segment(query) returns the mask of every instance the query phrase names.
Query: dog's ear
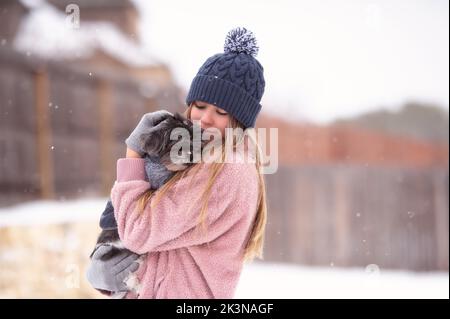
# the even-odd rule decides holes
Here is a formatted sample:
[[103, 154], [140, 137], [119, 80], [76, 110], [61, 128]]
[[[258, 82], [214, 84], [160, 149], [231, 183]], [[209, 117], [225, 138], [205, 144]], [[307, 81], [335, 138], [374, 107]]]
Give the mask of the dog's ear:
[[163, 134], [160, 130], [149, 133], [145, 133], [141, 135], [141, 145], [142, 149], [146, 154], [151, 155], [158, 155], [161, 151], [163, 143]]
[[174, 118], [180, 121], [184, 121], [186, 118], [185, 116], [178, 112], [177, 111], [174, 115]]
[[187, 126], [192, 126], [192, 123], [188, 118], [181, 114], [177, 112], [176, 114], [175, 112], [174, 118], [182, 123]]

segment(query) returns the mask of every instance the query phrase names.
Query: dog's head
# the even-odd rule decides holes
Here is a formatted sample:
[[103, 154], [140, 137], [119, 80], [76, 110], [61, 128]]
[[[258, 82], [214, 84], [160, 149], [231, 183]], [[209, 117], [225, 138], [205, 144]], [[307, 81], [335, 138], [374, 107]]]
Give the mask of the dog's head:
[[[194, 143], [193, 138], [194, 125], [191, 121], [179, 113], [175, 113], [174, 116], [170, 116], [158, 124], [161, 129], [150, 131], [141, 135], [141, 143], [143, 151], [150, 156], [158, 156], [161, 162], [169, 171], [177, 171], [185, 169], [189, 166], [194, 164], [194, 154], [199, 153], [201, 156], [201, 151], [208, 141], [201, 141], [201, 134], [203, 134], [203, 129], [200, 129], [200, 141]], [[173, 140], [170, 138], [173, 131]]]

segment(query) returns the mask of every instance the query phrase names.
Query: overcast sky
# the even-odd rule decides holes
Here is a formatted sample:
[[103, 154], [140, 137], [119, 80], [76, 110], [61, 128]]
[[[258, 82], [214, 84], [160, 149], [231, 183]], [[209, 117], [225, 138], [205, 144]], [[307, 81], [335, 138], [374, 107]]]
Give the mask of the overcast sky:
[[398, 109], [404, 102], [413, 100], [438, 104], [448, 110], [449, 100], [449, 1], [409, 0], [383, 1], [355, 0], [339, 1], [291, 1], [231, 0], [216, 2], [201, 0], [180, 1], [172, 0], [158, 1], [134, 0], [142, 12], [141, 25], [142, 39], [146, 47], [172, 67], [178, 84], [187, 90], [192, 80], [202, 63], [210, 56], [222, 51], [226, 32], [237, 26], [244, 26], [255, 33], [260, 49], [257, 58], [265, 69], [266, 89], [262, 102], [264, 111], [291, 119], [303, 119], [325, 123], [337, 117], [354, 115], [379, 107]]

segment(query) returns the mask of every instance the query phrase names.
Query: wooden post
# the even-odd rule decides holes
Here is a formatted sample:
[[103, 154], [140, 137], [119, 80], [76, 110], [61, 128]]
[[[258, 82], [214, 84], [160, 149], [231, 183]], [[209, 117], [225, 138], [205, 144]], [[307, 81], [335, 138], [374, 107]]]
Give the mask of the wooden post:
[[334, 200], [335, 206], [334, 210], [335, 246], [335, 256], [336, 260], [335, 262], [337, 266], [349, 266], [349, 245], [348, 238], [351, 231], [350, 227], [351, 219], [349, 203], [351, 202], [349, 187], [349, 181], [351, 177], [350, 170], [341, 167], [341, 168], [337, 170], [333, 177], [334, 181]]
[[51, 129], [48, 102], [49, 104], [49, 86], [48, 75], [46, 70], [35, 72], [34, 79], [36, 120], [37, 154], [40, 195], [42, 199], [51, 199], [55, 197], [54, 185], [53, 156], [53, 152], [51, 143]]
[[446, 186], [448, 182], [448, 171], [443, 174], [441, 170], [436, 173], [432, 174], [434, 209], [436, 231], [433, 235], [435, 236], [437, 254], [436, 255], [436, 270], [449, 270], [449, 218], [448, 195], [448, 190]]
[[97, 93], [99, 112], [99, 126], [100, 158], [101, 180], [101, 192], [105, 195], [109, 195], [115, 178], [116, 173], [113, 158], [114, 153], [113, 150], [114, 142], [112, 138], [112, 95], [111, 84], [104, 80], [98, 80]]

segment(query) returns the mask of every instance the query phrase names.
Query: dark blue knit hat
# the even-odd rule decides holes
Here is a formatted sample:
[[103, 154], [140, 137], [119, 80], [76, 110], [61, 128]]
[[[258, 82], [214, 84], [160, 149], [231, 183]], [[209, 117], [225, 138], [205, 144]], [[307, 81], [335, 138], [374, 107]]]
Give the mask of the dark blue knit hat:
[[201, 67], [192, 82], [186, 100], [188, 107], [193, 101], [198, 100], [212, 104], [223, 109], [229, 113], [246, 127], [254, 127], [257, 116], [261, 109], [260, 101], [264, 92], [265, 84], [262, 65], [255, 58], [258, 52], [258, 48], [256, 40], [252, 32], [244, 28], [235, 28], [228, 33], [225, 40], [224, 49], [224, 53], [218, 53], [207, 59]]

